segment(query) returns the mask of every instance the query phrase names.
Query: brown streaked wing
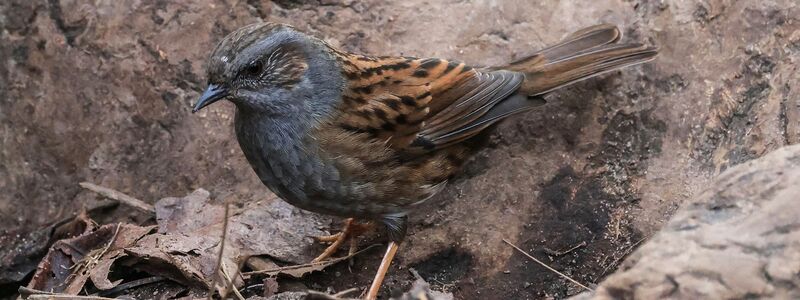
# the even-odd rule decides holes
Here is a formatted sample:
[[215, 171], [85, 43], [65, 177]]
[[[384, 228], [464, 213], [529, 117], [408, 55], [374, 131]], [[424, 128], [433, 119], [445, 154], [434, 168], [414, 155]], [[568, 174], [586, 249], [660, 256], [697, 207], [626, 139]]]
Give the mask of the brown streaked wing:
[[467, 93], [462, 95], [452, 104], [430, 118], [430, 123], [424, 127], [412, 145], [422, 148], [413, 150], [424, 150], [441, 149], [474, 136], [487, 127], [471, 126], [474, 122], [486, 114], [516, 91], [524, 80], [524, 76], [520, 73], [502, 70], [483, 73], [478, 71], [476, 78], [476, 86], [469, 89]]
[[[337, 52], [339, 59], [342, 63], [348, 84], [343, 94], [343, 102], [339, 109], [340, 113], [335, 122], [338, 126], [351, 132], [366, 133], [387, 144], [393, 149], [407, 153], [426, 153], [452, 144], [453, 132], [481, 117], [492, 107], [518, 89], [524, 77], [521, 73], [506, 71], [479, 72], [461, 62], [432, 58], [422, 59], [403, 57], [373, 57]], [[476, 135], [479, 131], [461, 130], [458, 135], [458, 141]], [[448, 136], [446, 140], [439, 139]]]

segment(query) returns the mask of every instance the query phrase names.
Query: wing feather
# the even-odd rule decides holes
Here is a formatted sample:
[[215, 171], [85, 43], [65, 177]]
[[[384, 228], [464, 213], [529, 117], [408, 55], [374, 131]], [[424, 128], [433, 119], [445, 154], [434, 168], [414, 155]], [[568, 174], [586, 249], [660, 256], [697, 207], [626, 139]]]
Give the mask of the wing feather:
[[[453, 132], [478, 119], [494, 106], [519, 88], [525, 77], [520, 73], [509, 71], [498, 71], [480, 72], [460, 62], [433, 58], [421, 59], [405, 57], [372, 57], [340, 52], [336, 52], [343, 64], [348, 83], [343, 96], [345, 100], [339, 109], [335, 122], [341, 127], [356, 133], [366, 133], [379, 140], [385, 142], [397, 151], [405, 153], [425, 153], [441, 148], [445, 142], [438, 139], [443, 136], [452, 136]], [[478, 131], [462, 131], [460, 140], [474, 136]]]

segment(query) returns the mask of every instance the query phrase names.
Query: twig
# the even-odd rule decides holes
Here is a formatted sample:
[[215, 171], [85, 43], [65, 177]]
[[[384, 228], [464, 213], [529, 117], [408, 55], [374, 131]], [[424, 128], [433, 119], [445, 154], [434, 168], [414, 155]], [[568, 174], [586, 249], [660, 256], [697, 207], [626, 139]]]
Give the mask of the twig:
[[76, 299], [83, 300], [115, 300], [114, 298], [110, 298], [94, 296], [85, 296], [65, 294], [34, 294], [22, 299], [37, 300], [41, 299], [44, 300], [59, 299], [72, 300]]
[[30, 295], [40, 294], [49, 295], [56, 294], [56, 293], [39, 290], [34, 289], [23, 286], [18, 287], [18, 292], [23, 298]]
[[[242, 278], [244, 277], [240, 274], [242, 269], [251, 256], [247, 255], [244, 255], [246, 256], [241, 256], [238, 258], [239, 262], [235, 271], [232, 277], [233, 278], [237, 278], [241, 276]], [[234, 289], [235, 293], [239, 294], [239, 292], [238, 288], [234, 286], [234, 281], [230, 280], [228, 284], [230, 284], [225, 288], [228, 290]]]
[[594, 290], [584, 285], [564, 274], [554, 269], [532, 256], [520, 248], [505, 239], [503, 241], [518, 251], [537, 263], [551, 271], [570, 281], [579, 286], [589, 291], [594, 292]]
[[214, 276], [212, 276], [212, 281], [210, 286], [207, 300], [212, 300], [213, 298], [215, 287], [216, 289], [217, 277], [219, 276], [222, 265], [222, 261], [225, 243], [226, 238], [227, 234], [228, 221], [229, 211], [229, 205], [227, 202], [224, 207], [224, 218], [221, 238], [220, 243], [220, 249], [217, 258], [217, 263], [215, 269]]
[[158, 276], [152, 276], [154, 277], [149, 277], [131, 281], [121, 284], [109, 290], [101, 291], [94, 295], [103, 296], [112, 295], [119, 292], [133, 288], [154, 283], [159, 282], [165, 280], [165, 278]]
[[338, 298], [342, 298], [347, 295], [355, 292], [359, 291], [359, 288], [352, 288], [345, 290], [332, 295], [334, 297]]
[[242, 291], [246, 291], [250, 289], [262, 287], [260, 288], [264, 288], [264, 284], [262, 283], [258, 283], [260, 284], [255, 284], [248, 286], [244, 287], [242, 290]]
[[115, 200], [122, 203], [150, 214], [154, 214], [155, 210], [153, 206], [143, 201], [130, 196], [116, 190], [100, 186], [87, 182], [82, 182], [78, 184], [84, 188], [90, 190], [110, 199]]
[[586, 246], [586, 241], [582, 241], [582, 242], [566, 250], [560, 251], [553, 250], [546, 247], [542, 248], [548, 255], [558, 257], [562, 256], [571, 252], [580, 247]]
[[121, 222], [116, 225], [115, 231], [110, 240], [100, 252], [94, 250], [84, 257], [77, 263], [69, 267], [68, 269], [71, 269], [79, 270], [83, 267], [87, 270], [91, 269], [106, 253], [117, 238], [120, 228], [122, 223]]
[[308, 299], [329, 300], [345, 300], [345, 299], [332, 295], [322, 292], [311, 290], [305, 291], [308, 295]]
[[[221, 271], [227, 281], [225, 292], [227, 294], [227, 291], [233, 290], [234, 294], [236, 295], [239, 300], [246, 300], [235, 286], [232, 278], [228, 274], [223, 265], [223, 267]], [[222, 297], [226, 299], [226, 295]], [[237, 268], [237, 273], [238, 273], [238, 269]], [[234, 278], [237, 274], [235, 274]]]
[[18, 292], [22, 299], [73, 299], [90, 300], [113, 300], [112, 298], [108, 298], [96, 296], [85, 296], [57, 293], [48, 292], [29, 288], [25, 287], [19, 287]]
[[115, 229], [115, 231], [109, 242], [106, 245], [102, 251], [96, 257], [96, 259], [98, 259], [105, 255], [117, 238], [118, 235], [122, 224], [122, 222], [118, 223]]
[[323, 265], [332, 265], [360, 254], [380, 245], [381, 244], [373, 244], [353, 254], [342, 257], [334, 258], [322, 261], [296, 265], [287, 266], [270, 269], [253, 271], [248, 272], [244, 272], [241, 274], [246, 276], [258, 274], [265, 274], [277, 272], [287, 271], [318, 266]]

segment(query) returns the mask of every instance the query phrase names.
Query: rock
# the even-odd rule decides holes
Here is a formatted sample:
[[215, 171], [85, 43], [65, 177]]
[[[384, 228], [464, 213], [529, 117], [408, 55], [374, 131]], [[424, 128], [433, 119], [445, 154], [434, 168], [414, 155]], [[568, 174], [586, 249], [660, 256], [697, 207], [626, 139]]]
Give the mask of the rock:
[[625, 261], [618, 272], [610, 276], [599, 285], [594, 295], [586, 294], [572, 299], [742, 299], [746, 298], [783, 299], [800, 299], [800, 217], [800, 144], [779, 149], [759, 159], [744, 163], [725, 171], [704, 191], [683, 206], [661, 231]]

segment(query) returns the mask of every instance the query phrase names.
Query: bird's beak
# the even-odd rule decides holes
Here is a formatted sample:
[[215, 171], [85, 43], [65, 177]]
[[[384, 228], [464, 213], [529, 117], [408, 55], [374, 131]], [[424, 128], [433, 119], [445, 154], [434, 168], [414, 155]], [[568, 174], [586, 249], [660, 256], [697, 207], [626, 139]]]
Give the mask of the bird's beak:
[[207, 88], [197, 101], [192, 111], [194, 113], [211, 104], [228, 96], [228, 90], [221, 86], [214, 84], [209, 84]]

